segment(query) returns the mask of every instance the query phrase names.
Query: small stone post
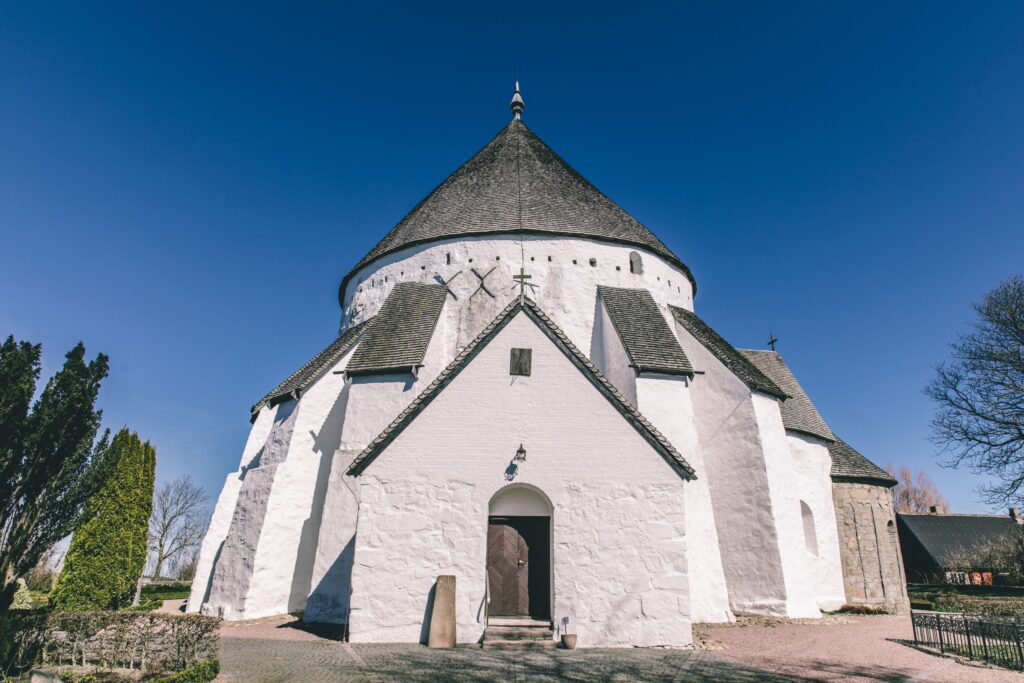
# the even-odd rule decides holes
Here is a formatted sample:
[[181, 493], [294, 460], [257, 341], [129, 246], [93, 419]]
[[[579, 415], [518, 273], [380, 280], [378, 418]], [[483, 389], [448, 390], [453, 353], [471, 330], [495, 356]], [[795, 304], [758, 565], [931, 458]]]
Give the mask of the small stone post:
[[435, 585], [435, 591], [429, 631], [428, 648], [454, 648], [456, 644], [456, 619], [455, 615], [456, 577], [451, 575], [438, 576]]

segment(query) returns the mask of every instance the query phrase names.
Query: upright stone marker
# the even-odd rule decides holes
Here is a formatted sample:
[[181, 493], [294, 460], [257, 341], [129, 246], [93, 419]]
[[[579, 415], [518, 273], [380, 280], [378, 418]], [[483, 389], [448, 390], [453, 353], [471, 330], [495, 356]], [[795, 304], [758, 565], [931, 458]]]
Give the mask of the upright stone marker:
[[454, 648], [456, 644], [456, 631], [455, 608], [456, 584], [455, 576], [449, 575], [438, 576], [435, 586], [435, 591], [429, 631], [428, 648]]

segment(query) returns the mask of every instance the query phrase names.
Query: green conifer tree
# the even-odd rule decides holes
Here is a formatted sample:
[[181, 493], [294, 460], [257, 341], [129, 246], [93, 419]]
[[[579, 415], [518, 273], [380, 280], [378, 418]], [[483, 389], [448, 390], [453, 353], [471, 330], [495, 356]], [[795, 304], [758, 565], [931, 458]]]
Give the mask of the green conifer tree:
[[148, 524], [152, 508], [156, 456], [155, 449], [147, 442], [142, 442], [136, 434], [123, 428], [113, 439], [110, 448], [116, 463], [110, 476], [86, 504], [87, 521], [75, 531], [59, 578], [50, 602], [58, 610], [117, 609], [131, 604], [136, 584], [143, 571], [146, 559]]

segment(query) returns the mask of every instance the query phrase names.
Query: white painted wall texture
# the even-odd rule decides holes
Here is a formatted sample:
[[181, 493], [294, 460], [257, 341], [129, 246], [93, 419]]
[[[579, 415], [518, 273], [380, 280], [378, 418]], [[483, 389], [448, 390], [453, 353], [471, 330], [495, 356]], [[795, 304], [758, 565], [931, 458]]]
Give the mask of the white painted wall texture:
[[[238, 619], [301, 611], [309, 621], [348, 623], [354, 642], [415, 641], [422, 639], [427, 595], [438, 574], [457, 575], [459, 642], [476, 642], [484, 627], [487, 513], [492, 497], [508, 485], [503, 473], [520, 442], [529, 451], [514, 480], [541, 489], [553, 504], [553, 616], [556, 627], [567, 617], [582, 646], [689, 644], [691, 621], [727, 621], [737, 612], [808, 616], [842, 604], [844, 592], [827, 451], [821, 442], [784, 432], [776, 399], [754, 393], [667, 315], [667, 303], [692, 309], [692, 285], [680, 270], [643, 250], [586, 239], [525, 237], [522, 246], [536, 289], [531, 297], [695, 467], [697, 480], [684, 482], [523, 313], [518, 315], [364, 472], [355, 479], [344, 474], [349, 464], [517, 294], [511, 275], [520, 268], [520, 239], [514, 235], [441, 241], [407, 249], [375, 262], [354, 277], [344, 298], [343, 328], [376, 313], [395, 282], [457, 277], [428, 348], [419, 375], [347, 378], [342, 373], [351, 351], [295, 400], [259, 411], [237, 471], [227, 477], [202, 549], [188, 609]], [[649, 289], [699, 374], [692, 379], [635, 373], [596, 293], [598, 284]], [[534, 348], [533, 376], [511, 379], [508, 353], [512, 346]], [[806, 551], [799, 501], [813, 511], [818, 553]], [[629, 272], [629, 254], [636, 250], [644, 260], [643, 275]], [[483, 275], [495, 298], [478, 289], [473, 267]]]
[[[553, 505], [554, 620], [559, 625], [566, 616], [584, 646], [643, 645], [684, 645], [690, 643], [689, 594], [686, 559], [685, 499], [688, 485], [524, 314], [520, 313], [359, 477], [360, 502], [353, 574], [350, 632], [354, 642], [414, 641], [420, 639], [428, 592], [438, 574], [456, 575], [458, 641], [476, 643], [484, 629], [487, 519], [490, 499], [507, 484], [504, 473], [520, 443], [527, 449], [527, 461], [519, 466], [515, 482], [531, 484], [545, 493]], [[507, 373], [511, 347], [533, 348], [533, 375], [513, 378]]]

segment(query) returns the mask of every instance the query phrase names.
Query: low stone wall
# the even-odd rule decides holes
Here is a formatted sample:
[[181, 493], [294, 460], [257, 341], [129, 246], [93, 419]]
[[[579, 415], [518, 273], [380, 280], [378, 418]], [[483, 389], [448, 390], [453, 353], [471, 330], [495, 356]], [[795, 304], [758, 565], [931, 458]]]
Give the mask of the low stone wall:
[[21, 613], [14, 618], [14, 645], [11, 662], [15, 668], [25, 668], [36, 664], [93, 666], [104, 669], [138, 669], [149, 672], [179, 671], [201, 661], [217, 658], [218, 620], [210, 617], [129, 611], [54, 612], [40, 611]]

